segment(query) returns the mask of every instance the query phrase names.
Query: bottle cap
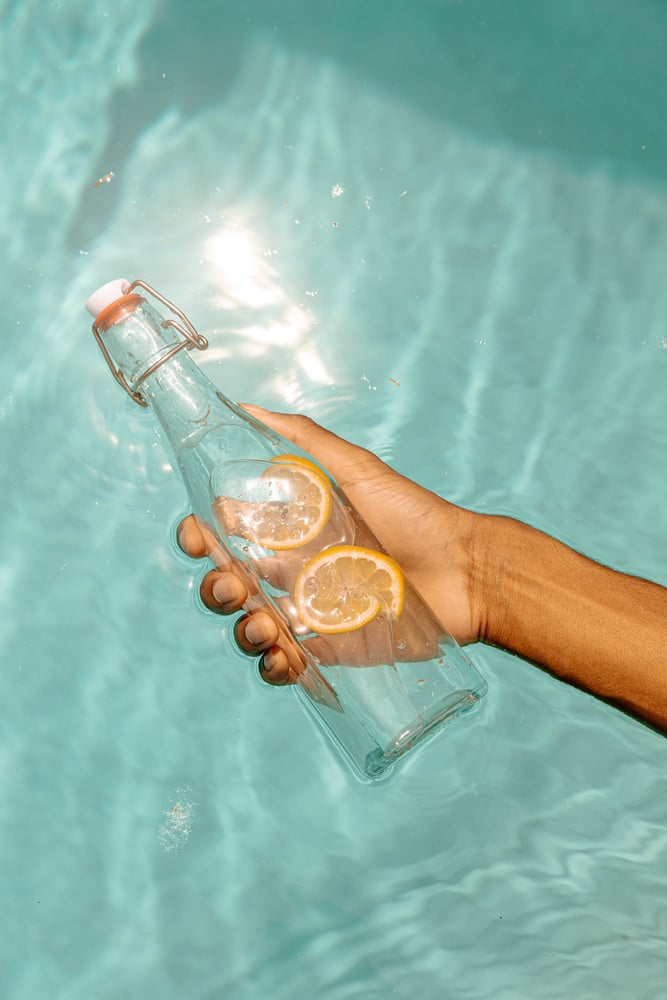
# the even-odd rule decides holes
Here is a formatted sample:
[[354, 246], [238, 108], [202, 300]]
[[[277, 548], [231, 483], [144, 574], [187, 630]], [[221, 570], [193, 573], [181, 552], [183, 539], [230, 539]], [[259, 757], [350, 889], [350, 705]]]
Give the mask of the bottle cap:
[[89, 313], [95, 318], [106, 308], [127, 294], [131, 284], [125, 279], [115, 279], [105, 284], [92, 294], [87, 300], [85, 306]]

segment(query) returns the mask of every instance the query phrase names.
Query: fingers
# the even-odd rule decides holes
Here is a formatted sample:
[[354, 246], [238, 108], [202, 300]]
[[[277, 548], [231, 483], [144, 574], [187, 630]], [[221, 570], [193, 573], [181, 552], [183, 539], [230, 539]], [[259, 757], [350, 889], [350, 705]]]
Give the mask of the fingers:
[[[366, 481], [382, 464], [377, 457], [335, 435], [305, 416], [275, 413], [256, 406], [246, 405], [245, 410], [291, 440], [299, 447], [311, 453], [328, 468], [343, 487], [357, 479]], [[246, 583], [233, 569], [233, 565], [210, 529], [191, 515], [180, 523], [177, 534], [178, 542], [183, 551], [193, 558], [210, 557], [216, 568], [207, 573], [200, 586], [200, 595], [205, 606], [216, 614], [227, 615], [238, 612], [250, 597]], [[280, 634], [278, 625], [268, 612], [260, 609], [240, 618], [235, 627], [235, 638], [240, 649], [249, 656], [261, 656], [260, 673], [266, 682], [273, 685], [282, 685], [295, 682], [304, 666], [299, 657], [291, 648], [285, 649], [285, 636]], [[275, 583], [280, 584], [280, 564], [278, 560]]]
[[[210, 610], [219, 614], [231, 614], [239, 611], [248, 598], [248, 591], [243, 581], [232, 569], [230, 561], [225, 559], [224, 564], [226, 568], [219, 568], [209, 571], [203, 579], [200, 586], [200, 595], [203, 603]], [[177, 531], [177, 540], [182, 550], [192, 558], [200, 558], [217, 553], [218, 543], [213, 534], [191, 514], [179, 524]]]
[[278, 642], [279, 631], [275, 621], [267, 612], [259, 610], [239, 619], [235, 627], [235, 636], [237, 643], [244, 652], [254, 655], [267, 651]]
[[223, 571], [211, 570], [203, 579], [200, 585], [200, 596], [205, 606], [215, 613], [225, 615], [233, 614], [241, 609], [248, 597], [248, 592], [242, 580], [232, 571]]
[[180, 547], [186, 554], [193, 558], [203, 558], [208, 552], [207, 541], [201, 528], [195, 517], [191, 514], [181, 521], [177, 529], [177, 540]]
[[292, 682], [289, 659], [284, 650], [278, 645], [279, 631], [275, 622], [269, 614], [260, 610], [239, 619], [235, 627], [235, 639], [240, 649], [248, 655], [256, 656], [261, 653], [259, 668], [263, 680], [272, 685], [279, 686]]
[[239, 619], [235, 627], [235, 639], [240, 649], [247, 654], [255, 656], [261, 654], [259, 669], [263, 680], [274, 686], [281, 686], [292, 682], [295, 678], [291, 676], [289, 657], [278, 644], [279, 630], [273, 618], [267, 613], [260, 610]]
[[181, 521], [177, 529], [177, 542], [185, 554], [193, 558], [202, 558], [207, 555], [219, 569], [226, 568], [231, 565], [229, 557], [224, 551], [214, 533], [208, 525], [191, 514]]
[[265, 682], [274, 686], [282, 686], [289, 684], [296, 683], [296, 677], [290, 669], [289, 661], [285, 652], [279, 646], [274, 646], [262, 655], [260, 662], [260, 671], [262, 678]]
[[[240, 650], [247, 655], [255, 657], [260, 655], [260, 672], [263, 680], [274, 686], [281, 686], [293, 682], [296, 678], [296, 672], [290, 668], [290, 661], [284, 650], [277, 645], [280, 635], [276, 622], [268, 612], [260, 609], [240, 618], [235, 626], [234, 633], [236, 642]], [[223, 615], [233, 614], [241, 609], [247, 598], [247, 591], [239, 577], [232, 572], [220, 572], [212, 570], [204, 578], [200, 587], [200, 595], [205, 606], [215, 613]]]

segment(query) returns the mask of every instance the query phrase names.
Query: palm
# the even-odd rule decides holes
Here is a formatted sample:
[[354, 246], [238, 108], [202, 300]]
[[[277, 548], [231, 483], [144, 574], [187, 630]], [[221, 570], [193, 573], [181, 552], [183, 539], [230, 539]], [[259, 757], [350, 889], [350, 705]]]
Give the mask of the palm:
[[[334, 453], [330, 455], [329, 470], [339, 477], [340, 485], [385, 550], [401, 565], [408, 577], [441, 622], [460, 644], [476, 640], [466, 577], [459, 551], [464, 547], [461, 522], [465, 513], [391, 469], [373, 455], [345, 443], [347, 453], [343, 467]], [[315, 454], [317, 458], [325, 464], [325, 455]]]

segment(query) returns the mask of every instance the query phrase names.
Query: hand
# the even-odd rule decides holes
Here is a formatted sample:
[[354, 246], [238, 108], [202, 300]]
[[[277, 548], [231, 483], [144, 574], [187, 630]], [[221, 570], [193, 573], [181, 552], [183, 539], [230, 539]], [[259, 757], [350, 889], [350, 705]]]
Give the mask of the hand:
[[[558, 677], [612, 703], [667, 733], [667, 672], [664, 667], [667, 644], [667, 589], [647, 580], [619, 573], [592, 561], [543, 532], [508, 517], [477, 514], [455, 506], [398, 474], [369, 452], [344, 441], [303, 416], [279, 414], [248, 406], [248, 411], [311, 454], [329, 469], [383, 547], [396, 560], [442, 624], [462, 644], [479, 640], [501, 647], [550, 671]], [[200, 586], [203, 602], [220, 615], [237, 612], [253, 595], [248, 592], [240, 569], [219, 556], [219, 543], [202, 531], [193, 516], [180, 524], [179, 539], [182, 549], [195, 558], [209, 555], [219, 568], [208, 573]], [[279, 685], [296, 681], [301, 665], [284, 631], [268, 611], [258, 608], [240, 619], [235, 629], [239, 648], [251, 655], [262, 655], [262, 674], [267, 682]]]
[[[249, 412], [311, 454], [329, 470], [387, 552], [401, 565], [407, 576], [448, 631], [463, 645], [479, 638], [481, 618], [471, 584], [471, 572], [475, 514], [451, 504], [394, 471], [373, 454], [342, 439], [303, 416], [273, 413], [254, 406], [246, 406]], [[250, 655], [262, 655], [262, 675], [267, 682], [278, 685], [293, 683], [299, 670], [275, 620], [267, 610], [259, 609], [241, 618], [236, 626], [236, 639], [241, 649]], [[237, 612], [250, 596], [241, 575], [232, 567], [211, 570], [202, 581], [200, 591], [203, 602], [212, 611], [225, 615]], [[184, 551], [194, 558], [213, 555], [216, 545], [191, 515], [179, 525], [179, 542]]]

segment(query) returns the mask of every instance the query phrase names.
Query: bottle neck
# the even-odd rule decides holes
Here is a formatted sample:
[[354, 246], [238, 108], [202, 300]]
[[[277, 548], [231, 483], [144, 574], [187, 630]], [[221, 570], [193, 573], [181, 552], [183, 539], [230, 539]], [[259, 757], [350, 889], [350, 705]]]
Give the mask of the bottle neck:
[[243, 419], [237, 407], [214, 386], [191, 358], [177, 329], [162, 318], [145, 299], [138, 295], [127, 295], [99, 317], [97, 326], [101, 343], [117, 373], [118, 380], [136, 401], [151, 407], [175, 448], [199, 432], [206, 432], [211, 426], [224, 422], [232, 423]]

